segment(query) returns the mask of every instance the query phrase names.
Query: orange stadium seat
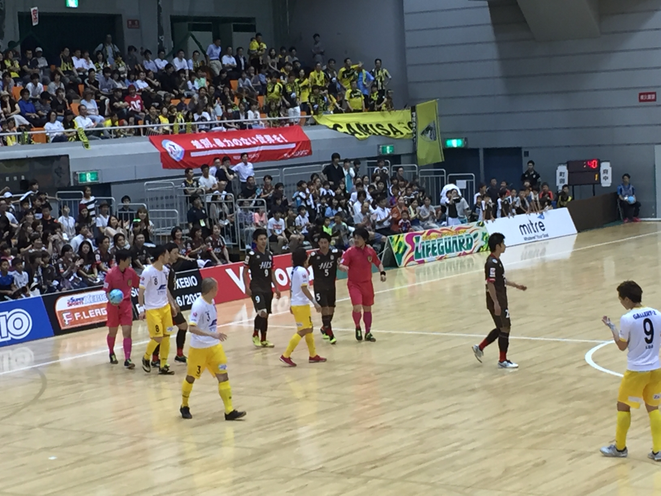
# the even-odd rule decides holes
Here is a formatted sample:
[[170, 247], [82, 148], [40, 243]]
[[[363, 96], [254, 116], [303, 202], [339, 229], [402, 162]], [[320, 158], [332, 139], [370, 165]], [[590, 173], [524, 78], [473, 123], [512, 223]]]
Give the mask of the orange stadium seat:
[[[41, 133], [37, 134], [32, 134], [32, 140], [36, 143], [46, 143], [48, 142], [47, 135], [44, 133]], [[34, 128], [33, 131], [44, 131], [44, 130], [43, 126], [38, 128]]]
[[15, 85], [12, 89], [12, 95], [13, 99], [17, 101], [20, 100], [20, 92], [22, 89], [22, 87], [16, 86]]
[[72, 110], [75, 115], [79, 115], [79, 109], [80, 103], [74, 102], [73, 101], [70, 105], [70, 109]]
[[230, 80], [230, 84], [232, 89], [232, 91], [236, 92], [238, 88], [238, 80]]

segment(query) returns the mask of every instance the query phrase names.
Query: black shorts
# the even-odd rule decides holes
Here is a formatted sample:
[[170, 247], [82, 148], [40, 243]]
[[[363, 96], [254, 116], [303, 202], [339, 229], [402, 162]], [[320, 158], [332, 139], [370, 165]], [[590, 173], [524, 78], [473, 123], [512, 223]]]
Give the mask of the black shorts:
[[315, 288], [314, 292], [314, 296], [317, 303], [323, 308], [329, 307], [334, 308], [336, 305], [336, 288], [335, 287], [331, 288]]
[[183, 313], [180, 312], [173, 316], [173, 323], [176, 327], [177, 326], [184, 324], [187, 322], [183, 314]]
[[511, 327], [511, 320], [509, 311], [507, 301], [503, 301], [499, 302], [500, 307], [501, 311], [500, 315], [496, 315], [494, 309], [494, 304], [492, 299], [488, 293], [487, 295], [487, 308], [489, 311], [495, 324], [498, 329], [509, 328]]
[[273, 292], [269, 291], [270, 292], [253, 292], [251, 298], [253, 302], [255, 310], [259, 312], [262, 310], [266, 310], [268, 314], [272, 314], [272, 308]]

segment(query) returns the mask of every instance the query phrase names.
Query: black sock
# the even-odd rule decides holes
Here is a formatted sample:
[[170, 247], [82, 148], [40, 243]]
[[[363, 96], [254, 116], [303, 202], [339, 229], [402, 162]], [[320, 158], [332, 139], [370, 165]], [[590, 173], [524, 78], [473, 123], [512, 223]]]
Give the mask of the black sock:
[[489, 333], [479, 346], [482, 351], [487, 346], [493, 343], [498, 337], [500, 333], [499, 329], [495, 328]]
[[266, 341], [266, 337], [268, 329], [268, 317], [264, 318], [263, 317], [263, 321], [261, 329], [261, 341]]
[[259, 336], [259, 333], [262, 329], [262, 321], [265, 319], [259, 315], [257, 315], [254, 320], [254, 328], [253, 337], [255, 336]]
[[509, 333], [500, 332], [498, 339], [498, 343], [500, 354], [500, 361], [507, 361], [507, 354], [509, 343]]
[[177, 351], [182, 350], [183, 350], [185, 343], [186, 336], [187, 330], [178, 329], [177, 335], [176, 338], [176, 343]]
[[331, 327], [331, 321], [332, 317], [328, 315], [322, 315], [322, 323], [324, 330], [329, 330]]

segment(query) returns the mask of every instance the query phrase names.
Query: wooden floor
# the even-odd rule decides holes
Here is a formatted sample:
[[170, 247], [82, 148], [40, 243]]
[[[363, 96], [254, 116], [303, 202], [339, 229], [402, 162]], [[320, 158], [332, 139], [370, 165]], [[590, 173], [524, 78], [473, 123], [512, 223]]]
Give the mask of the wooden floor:
[[[336, 324], [340, 341], [333, 347], [316, 339], [320, 353], [330, 360], [325, 364], [307, 365], [304, 342], [293, 355], [300, 367], [287, 369], [277, 360], [294, 330], [286, 296], [277, 304], [270, 328], [275, 350], [255, 350], [250, 342], [252, 310], [242, 302], [219, 306], [219, 318], [231, 337], [226, 345], [235, 406], [248, 412], [245, 422], [225, 423], [214, 379], [207, 375], [196, 382], [191, 399], [192, 421], [181, 420], [178, 410], [185, 366], [174, 364], [175, 377], [162, 377], [107, 364], [104, 329], [0, 349], [0, 495], [260, 495], [264, 494], [501, 496], [508, 495], [661, 495], [661, 466], [645, 458], [651, 446], [647, 414], [634, 411], [627, 459], [604, 459], [597, 450], [614, 438], [616, 390], [627, 360], [613, 345], [602, 346], [590, 356], [599, 370], [586, 363], [585, 354], [611, 336], [599, 320], [604, 313], [618, 319], [622, 312], [614, 288], [628, 277], [643, 285], [647, 305], [661, 307], [661, 224], [639, 223], [588, 232], [575, 237], [511, 248], [504, 257], [508, 278], [529, 285], [528, 293], [510, 292], [513, 335], [509, 356], [522, 367], [515, 372], [496, 368], [497, 346], [487, 348], [484, 365], [477, 362], [469, 348], [493, 327], [484, 305], [483, 255], [389, 272], [388, 283], [377, 283], [374, 330], [378, 343], [355, 342], [346, 288], [340, 284]], [[141, 323], [135, 331], [135, 359], [144, 352], [146, 331]]]

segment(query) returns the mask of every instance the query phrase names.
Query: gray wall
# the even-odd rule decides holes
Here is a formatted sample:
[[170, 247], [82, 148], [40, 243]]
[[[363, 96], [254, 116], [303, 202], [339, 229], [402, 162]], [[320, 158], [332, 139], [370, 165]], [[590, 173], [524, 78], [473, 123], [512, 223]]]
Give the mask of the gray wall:
[[573, 159], [599, 158], [612, 161], [615, 178], [630, 171], [646, 216], [655, 214], [654, 169], [654, 144], [661, 142], [659, 104], [638, 103], [638, 92], [658, 91], [661, 78], [661, 47], [659, 33], [661, 26], [661, 0], [603, 0], [599, 2], [601, 37], [570, 41], [536, 42], [515, 0], [505, 0], [491, 3], [471, 0], [403, 0], [409, 92], [413, 103], [438, 97], [442, 131], [446, 137], [468, 137], [470, 147], [523, 147], [537, 163], [544, 178], [554, 183], [556, 164]]
[[311, 58], [312, 37], [314, 33], [319, 33], [326, 50], [325, 59], [332, 58], [337, 60], [339, 68], [346, 57], [350, 57], [354, 63], [362, 61], [366, 70], [372, 70], [374, 58], [380, 58], [393, 77], [389, 87], [395, 91], [395, 99], [397, 107], [402, 107], [408, 103], [408, 87], [406, 77], [406, 56], [404, 46], [403, 0], [336, 0], [331, 2], [324, 0], [289, 0], [289, 24], [290, 42], [298, 48], [299, 57], [309, 62]]
[[[158, 42], [157, 31], [157, 0], [81, 0], [79, 9], [66, 9], [64, 0], [6, 0], [6, 16], [5, 41], [19, 40], [17, 12], [29, 12], [31, 7], [38, 7], [42, 13], [66, 13], [70, 15], [83, 14], [115, 14], [122, 15], [125, 46], [132, 45], [151, 49], [155, 55]], [[263, 33], [265, 41], [269, 46], [273, 44], [274, 29], [272, 0], [245, 0], [237, 1], [215, 0], [162, 0], [165, 43], [168, 49], [172, 48], [170, 16], [248, 17], [256, 19], [257, 29]], [[126, 19], [140, 19], [140, 29], [126, 29]], [[106, 33], [99, 33], [99, 43], [102, 42]]]

